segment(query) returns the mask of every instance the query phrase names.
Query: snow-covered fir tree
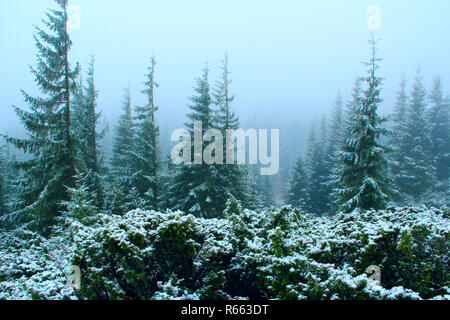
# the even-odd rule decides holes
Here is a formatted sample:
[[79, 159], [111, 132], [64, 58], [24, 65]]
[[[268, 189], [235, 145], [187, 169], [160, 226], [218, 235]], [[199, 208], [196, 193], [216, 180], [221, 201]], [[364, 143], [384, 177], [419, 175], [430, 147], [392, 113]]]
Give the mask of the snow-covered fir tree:
[[36, 68], [31, 69], [42, 95], [38, 97], [34, 97], [22, 91], [25, 100], [30, 106], [29, 110], [14, 107], [16, 113], [28, 133], [26, 138], [20, 138], [6, 137], [6, 141], [29, 155], [25, 161], [16, 161], [15, 166], [21, 170], [21, 174], [16, 183], [19, 193], [15, 214], [20, 215], [26, 215], [40, 231], [47, 232], [62, 209], [61, 201], [68, 200], [69, 195], [64, 186], [74, 187], [75, 161], [75, 139], [73, 135], [71, 116], [71, 92], [74, 88], [74, 81], [78, 72], [78, 66], [72, 70], [69, 61], [69, 52], [72, 45], [67, 29], [68, 17], [67, 8], [68, 0], [57, 0], [58, 9], [50, 10], [43, 21], [45, 29], [36, 27], [35, 42], [38, 51]]
[[6, 196], [6, 165], [4, 156], [3, 151], [3, 146], [1, 146], [0, 149], [0, 216], [2, 216], [7, 213], [6, 208], [7, 199]]
[[133, 208], [132, 204], [134, 200], [130, 194], [133, 186], [134, 160], [133, 153], [134, 145], [135, 129], [132, 116], [130, 90], [128, 87], [125, 91], [123, 99], [123, 109], [118, 121], [113, 142], [113, 152], [111, 162], [111, 167], [109, 181], [110, 185], [109, 204], [110, 209], [116, 214], [123, 213]]
[[[98, 110], [97, 103], [97, 99], [98, 93], [96, 89], [94, 75], [95, 71], [94, 66], [94, 56], [91, 56], [86, 82], [86, 87], [83, 87], [83, 82], [80, 80], [73, 95], [73, 122], [78, 139], [78, 146], [80, 159], [83, 163], [83, 168], [86, 172], [80, 172], [89, 180], [85, 181], [87, 185], [95, 205], [99, 208], [103, 208], [105, 203], [105, 196], [103, 178], [105, 173], [104, 158], [99, 146], [99, 140], [104, 137], [105, 130], [99, 130], [98, 125], [101, 114]], [[78, 170], [82, 170], [81, 166]]]
[[406, 79], [403, 77], [400, 84], [398, 92], [397, 91], [396, 102], [392, 118], [394, 133], [391, 138], [391, 142], [394, 146], [399, 144], [401, 133], [405, 128], [405, 124], [407, 107], [408, 99], [406, 91]]
[[430, 128], [426, 118], [426, 94], [421, 75], [420, 70], [418, 69], [412, 89], [411, 96], [406, 110], [404, 126], [399, 131], [399, 144], [397, 148], [398, 169], [398, 173], [394, 175], [395, 183], [400, 192], [414, 196], [418, 196], [432, 186], [434, 178], [434, 169], [430, 157], [431, 147]]
[[274, 198], [275, 198], [273, 190], [273, 177], [268, 175], [261, 175], [260, 172], [261, 165], [254, 166], [255, 172], [256, 188], [257, 192], [256, 193], [259, 199], [261, 207], [265, 208], [270, 207], [274, 205]]
[[76, 170], [75, 181], [75, 187], [68, 187], [68, 191], [70, 195], [70, 200], [62, 202], [66, 209], [64, 213], [64, 218], [74, 219], [87, 225], [91, 224], [96, 221], [96, 217], [99, 212], [95, 197], [92, 197], [91, 183], [92, 179], [89, 175], [93, 173], [90, 171], [86, 171], [86, 168], [82, 168], [85, 170], [80, 171]]
[[328, 198], [329, 193], [327, 185], [328, 179], [328, 172], [325, 160], [326, 160], [325, 154], [326, 142], [326, 121], [324, 117], [322, 121], [319, 133], [320, 133], [318, 137], [315, 126], [314, 124], [311, 129], [308, 143], [307, 160], [308, 184], [308, 206], [310, 211], [318, 214], [322, 214], [328, 211], [329, 207]]
[[334, 190], [338, 187], [337, 180], [337, 153], [339, 150], [339, 146], [343, 138], [343, 112], [342, 108], [343, 104], [342, 98], [340, 92], [338, 92], [333, 108], [331, 118], [329, 125], [329, 131], [327, 137], [325, 158], [324, 160], [327, 180], [325, 184], [326, 188], [326, 192], [328, 195], [328, 200], [327, 200], [330, 210], [335, 207], [335, 203]]
[[160, 196], [159, 201], [159, 208], [170, 208], [171, 203], [170, 202], [170, 187], [172, 182], [175, 177], [177, 169], [175, 164], [172, 161], [170, 154], [166, 154], [168, 155], [160, 161], [160, 168], [158, 176], [159, 176], [160, 187], [159, 192]]
[[450, 100], [448, 96], [444, 97], [441, 77], [435, 77], [432, 90], [429, 96], [431, 106], [428, 112], [428, 121], [431, 127], [431, 143], [432, 141], [431, 154], [433, 164], [435, 168], [435, 177], [440, 181], [447, 181], [450, 176], [450, 114], [449, 116], [450, 108]]
[[[223, 158], [224, 164], [214, 164], [216, 177], [215, 176], [216, 191], [218, 194], [225, 195], [231, 193], [237, 199], [245, 203], [247, 199], [245, 193], [245, 187], [243, 183], [243, 177], [245, 173], [243, 166], [235, 164], [225, 164], [227, 152], [236, 152], [235, 149], [227, 151], [226, 146], [226, 129], [239, 129], [239, 120], [232, 109], [230, 108], [235, 96], [231, 95], [229, 87], [232, 81], [230, 77], [230, 72], [228, 66], [228, 56], [226, 53], [222, 63], [222, 72], [221, 79], [216, 84], [212, 91], [213, 102], [217, 108], [214, 115], [213, 124], [215, 128], [221, 131], [223, 139]], [[226, 198], [222, 196], [218, 198], [219, 202], [216, 206], [221, 211], [225, 210]]]
[[380, 137], [388, 131], [381, 126], [387, 119], [378, 115], [377, 109], [382, 100], [380, 96], [381, 80], [376, 74], [378, 67], [377, 63], [382, 59], [376, 58], [376, 41], [372, 39], [369, 43], [371, 44], [371, 58], [367, 64], [368, 74], [365, 79], [367, 87], [359, 103], [352, 105], [345, 130], [345, 138], [338, 153], [339, 165], [338, 169], [339, 179], [338, 200], [343, 210], [349, 211], [355, 208], [365, 209], [380, 209], [384, 207], [389, 199], [390, 195], [389, 179], [387, 173], [387, 165], [386, 154], [389, 149], [379, 143]]
[[288, 198], [288, 203], [298, 208], [307, 209], [307, 204], [309, 197], [308, 193], [309, 189], [308, 177], [305, 168], [303, 157], [299, 156], [296, 161], [294, 168], [292, 170], [290, 179], [289, 183]]
[[[397, 91], [396, 101], [391, 119], [393, 132], [389, 140], [393, 152], [389, 153], [388, 159], [390, 164], [389, 169], [394, 181], [398, 178], [401, 171], [401, 167], [403, 159], [403, 151], [401, 147], [400, 149], [401, 140], [406, 128], [406, 115], [408, 99], [406, 91], [406, 81], [404, 76], [400, 84], [398, 92]], [[399, 195], [397, 194], [397, 200], [400, 200]], [[394, 193], [399, 193], [397, 192], [399, 191], [394, 189]]]
[[142, 92], [147, 96], [147, 104], [144, 106], [135, 107], [136, 118], [136, 129], [133, 155], [134, 159], [133, 185], [136, 189], [139, 197], [143, 204], [143, 209], [158, 209], [160, 183], [158, 174], [159, 164], [157, 153], [159, 130], [158, 126], [156, 125], [155, 114], [158, 109], [154, 101], [154, 92], [158, 85], [155, 81], [154, 77], [156, 62], [155, 57], [152, 57], [145, 84], [145, 88]]
[[[215, 167], [204, 163], [198, 164], [193, 162], [185, 164], [181, 164], [177, 166], [177, 172], [169, 190], [171, 209], [179, 209], [188, 213], [203, 217], [219, 217], [222, 213], [217, 205], [219, 202], [218, 197], [226, 197], [226, 195], [219, 194], [215, 191], [217, 186], [214, 180], [216, 176]], [[209, 75], [209, 66], [206, 64], [203, 69], [201, 77], [197, 79], [197, 85], [195, 88], [195, 95], [190, 98], [192, 103], [189, 107], [191, 111], [187, 116], [188, 121], [185, 125], [191, 137], [194, 137], [194, 122], [199, 121], [202, 125], [201, 133], [203, 137], [207, 130], [213, 128], [213, 113], [211, 107], [212, 100], [210, 93], [210, 87], [208, 79]], [[194, 148], [194, 142], [192, 138], [191, 143], [191, 153], [195, 159]], [[205, 150], [206, 143], [202, 139], [201, 143], [201, 150]]]
[[261, 198], [261, 194], [259, 191], [257, 182], [259, 174], [259, 170], [256, 165], [246, 165], [244, 168], [244, 172], [243, 176], [244, 182], [243, 184], [245, 188], [245, 200], [241, 202], [246, 205], [249, 209], [258, 209], [263, 207]]

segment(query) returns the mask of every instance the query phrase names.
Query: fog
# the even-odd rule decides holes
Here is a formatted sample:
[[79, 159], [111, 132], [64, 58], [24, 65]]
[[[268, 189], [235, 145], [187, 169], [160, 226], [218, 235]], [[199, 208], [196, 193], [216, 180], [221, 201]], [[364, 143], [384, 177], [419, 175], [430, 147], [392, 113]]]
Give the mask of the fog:
[[[431, 86], [433, 77], [439, 74], [443, 76], [445, 92], [450, 92], [450, 44], [446, 36], [450, 28], [450, 2], [446, 0], [437, 1], [269, 1], [253, 0], [205, 1], [75, 0], [69, 3], [80, 8], [80, 28], [69, 31], [74, 45], [70, 54], [72, 63], [79, 62], [85, 73], [90, 54], [95, 54], [96, 86], [99, 91], [98, 105], [112, 130], [121, 108], [123, 89], [130, 86], [133, 105], [143, 105], [146, 99], [140, 92], [143, 87], [144, 76], [153, 53], [157, 58], [156, 81], [160, 84], [155, 97], [158, 107], [158, 124], [161, 128], [161, 148], [167, 151], [171, 131], [183, 126], [196, 77], [200, 75], [203, 64], [208, 63], [211, 69], [210, 84], [214, 84], [220, 73], [220, 60], [228, 52], [233, 81], [231, 88], [236, 97], [232, 106], [240, 118], [242, 128], [280, 128], [280, 148], [292, 148], [292, 159], [298, 154], [311, 124], [329, 114], [338, 91], [342, 94], [344, 102], [348, 101], [355, 78], [364, 75], [363, 61], [369, 59], [368, 7], [375, 4], [380, 10], [380, 25], [373, 35], [379, 40], [380, 72], [384, 79], [380, 112], [387, 113], [392, 109], [400, 80], [404, 74], [410, 86], [416, 70], [420, 65], [427, 89]], [[39, 93], [28, 67], [34, 65], [36, 50], [33, 39], [33, 25], [40, 25], [47, 8], [55, 8], [54, 1], [6, 0], [0, 1], [0, 53], [1, 69], [0, 86], [1, 106], [0, 131], [14, 136], [24, 133], [10, 105], [25, 107], [19, 89], [33, 94]], [[291, 152], [285, 149], [282, 155]]]

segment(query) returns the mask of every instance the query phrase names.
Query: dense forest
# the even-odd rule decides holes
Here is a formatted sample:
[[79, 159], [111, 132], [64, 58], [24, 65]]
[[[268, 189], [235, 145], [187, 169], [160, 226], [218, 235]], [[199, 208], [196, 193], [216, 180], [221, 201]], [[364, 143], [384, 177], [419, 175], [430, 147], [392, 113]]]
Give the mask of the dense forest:
[[[129, 86], [123, 91], [121, 116], [111, 125], [112, 145], [107, 147], [104, 138], [108, 128], [101, 125], [96, 86], [95, 58], [92, 54], [87, 71], [70, 62], [71, 42], [68, 31], [67, 0], [56, 0], [59, 9], [47, 11], [42, 27], [35, 27], [37, 62], [31, 71], [41, 94], [33, 96], [21, 90], [26, 107], [12, 106], [26, 133], [26, 138], [2, 134], [4, 142], [0, 156], [0, 299], [450, 299], [450, 223], [449, 219], [450, 179], [450, 97], [444, 91], [441, 77], [436, 76], [428, 93], [419, 67], [414, 79], [400, 81], [393, 114], [381, 115], [377, 108], [382, 102], [383, 79], [378, 75], [383, 62], [377, 53], [378, 40], [370, 35], [366, 74], [355, 80], [350, 101], [344, 101], [338, 93], [331, 114], [325, 115], [320, 123], [312, 123], [305, 148], [280, 154], [280, 158], [299, 155], [281, 179], [260, 175], [260, 164], [174, 164], [168, 146], [161, 146], [159, 125], [157, 120], [158, 104], [158, 72], [156, 56], [151, 56], [142, 88], [134, 88], [146, 97], [146, 105], [134, 106]], [[193, 136], [195, 121], [202, 121], [202, 133], [215, 128], [225, 136], [227, 130], [240, 128], [239, 111], [234, 109], [229, 59], [225, 53], [218, 79], [210, 79], [209, 65], [200, 66], [184, 128]], [[380, 270], [381, 278], [374, 281], [367, 269], [374, 266]], [[79, 286], [70, 284], [71, 272], [79, 273]], [[209, 144], [202, 140], [202, 151]]]

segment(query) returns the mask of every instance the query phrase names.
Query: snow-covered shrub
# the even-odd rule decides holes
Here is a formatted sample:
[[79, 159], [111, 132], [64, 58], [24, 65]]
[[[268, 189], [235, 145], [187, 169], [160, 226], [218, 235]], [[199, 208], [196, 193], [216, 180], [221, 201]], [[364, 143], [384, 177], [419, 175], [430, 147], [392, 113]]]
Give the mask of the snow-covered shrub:
[[[258, 230], [253, 238], [247, 240], [248, 246], [239, 252], [235, 258], [236, 265], [240, 266], [241, 278], [248, 278], [259, 286], [253, 291], [264, 293], [256, 298], [269, 297], [283, 299], [363, 299], [432, 298], [436, 296], [448, 296], [448, 285], [450, 281], [449, 253], [450, 245], [450, 225], [446, 210], [428, 209], [424, 207], [414, 208], [390, 208], [386, 210], [360, 212], [356, 210], [349, 214], [339, 214], [333, 217], [318, 217], [298, 213], [285, 207], [259, 216], [266, 221], [265, 227]], [[381, 272], [381, 287], [374, 286], [368, 279], [365, 270], [372, 265], [379, 267]], [[281, 216], [288, 217], [289, 223], [273, 223]]]
[[221, 291], [225, 281], [221, 275], [226, 268], [232, 254], [231, 230], [228, 221], [215, 219], [208, 220], [199, 218], [179, 212], [162, 212], [134, 210], [122, 216], [114, 216], [101, 215], [99, 227], [87, 227], [79, 223], [73, 222], [76, 247], [74, 255], [74, 264], [80, 266], [82, 277], [82, 292], [87, 298], [100, 299], [150, 299], [156, 297], [168, 296], [170, 292], [174, 294], [173, 298], [178, 298], [182, 295], [188, 297], [185, 292], [195, 292], [199, 298], [225, 298]]
[[5, 299], [9, 300], [50, 299], [77, 299], [76, 293], [71, 287], [66, 284], [69, 275], [68, 270], [70, 259], [70, 246], [65, 238], [61, 236], [57, 236], [47, 239], [27, 230], [19, 230], [14, 232], [0, 232], [0, 300]]
[[[0, 299], [62, 299], [66, 298], [109, 299], [382, 299], [450, 299], [450, 225], [448, 207], [435, 208], [419, 207], [391, 207], [385, 210], [355, 211], [330, 217], [319, 217], [288, 206], [255, 211], [245, 209], [234, 199], [230, 197], [223, 219], [205, 219], [179, 212], [162, 212], [135, 210], [122, 215], [99, 215], [96, 224], [85, 225], [73, 219], [65, 230], [66, 235], [46, 239], [27, 231], [0, 234]], [[66, 285], [65, 270], [69, 264], [79, 266], [81, 273], [81, 290], [76, 292]], [[380, 270], [380, 283], [375, 282], [367, 271], [368, 267]], [[69, 234], [73, 243], [68, 242]]]

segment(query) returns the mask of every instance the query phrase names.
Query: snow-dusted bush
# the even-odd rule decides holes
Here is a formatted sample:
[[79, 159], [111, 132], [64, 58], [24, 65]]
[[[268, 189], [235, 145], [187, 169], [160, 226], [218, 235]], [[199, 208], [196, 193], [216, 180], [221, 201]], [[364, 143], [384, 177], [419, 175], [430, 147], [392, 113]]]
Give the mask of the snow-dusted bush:
[[69, 274], [68, 270], [70, 259], [70, 246], [64, 237], [58, 236], [48, 239], [42, 237], [32, 232], [25, 230], [18, 230], [14, 232], [0, 232], [0, 300], [9, 299], [19, 300], [40, 299], [77, 299], [75, 291], [66, 284]]
[[[257, 211], [243, 210], [237, 201], [232, 200], [228, 204], [224, 219], [204, 219], [178, 212], [131, 211], [123, 216], [102, 216], [100, 226], [94, 228], [74, 224], [76, 245], [74, 264], [78, 264], [82, 271], [82, 292], [87, 298], [134, 299], [231, 299], [235, 298], [314, 299], [448, 299], [450, 283], [449, 262], [450, 237], [448, 211], [421, 207], [390, 208], [379, 211], [354, 212], [331, 217], [317, 217], [290, 207]], [[381, 270], [381, 286], [369, 279], [366, 269], [373, 265]]]
[[[228, 202], [223, 219], [202, 219], [180, 212], [131, 211], [123, 215], [99, 215], [97, 223], [87, 226], [75, 220], [70, 223], [65, 238], [59, 235], [48, 240], [28, 231], [0, 234], [0, 299], [75, 299], [80, 297], [90, 299], [374, 299], [450, 299], [450, 275], [449, 268], [450, 231], [449, 212], [446, 205], [439, 209], [424, 207], [391, 207], [385, 210], [338, 214], [332, 217], [318, 217], [290, 207], [253, 211], [244, 209], [233, 199]], [[81, 271], [81, 290], [76, 292], [66, 285], [67, 275], [65, 271], [68, 265], [78, 265]], [[381, 285], [372, 280], [366, 271], [369, 266], [380, 269]], [[70, 234], [73, 242], [66, 240]]]
[[[259, 290], [269, 297], [283, 299], [390, 299], [395, 298], [428, 299], [443, 296], [450, 299], [448, 288], [450, 281], [448, 252], [450, 248], [448, 212], [435, 209], [417, 208], [392, 208], [380, 211], [353, 212], [349, 214], [339, 214], [331, 218], [325, 217], [315, 217], [287, 207], [278, 210], [269, 211], [260, 216], [265, 222], [259, 224], [265, 225], [255, 237], [246, 239], [248, 246], [238, 254], [235, 260], [243, 281], [247, 278], [249, 283], [259, 283]], [[370, 281], [365, 271], [371, 265], [379, 267], [381, 272], [381, 288]]]
[[73, 263], [80, 266], [82, 275], [82, 292], [87, 298], [102, 299], [146, 299], [167, 297], [169, 293], [173, 294], [172, 298], [190, 297], [203, 298], [230, 298], [221, 290], [225, 282], [224, 272], [228, 267], [233, 251], [231, 227], [227, 220], [210, 219], [212, 220], [201, 219], [179, 212], [162, 212], [134, 210], [122, 216], [100, 216], [99, 226], [95, 228], [87, 227], [78, 223], [73, 223], [76, 246]]

